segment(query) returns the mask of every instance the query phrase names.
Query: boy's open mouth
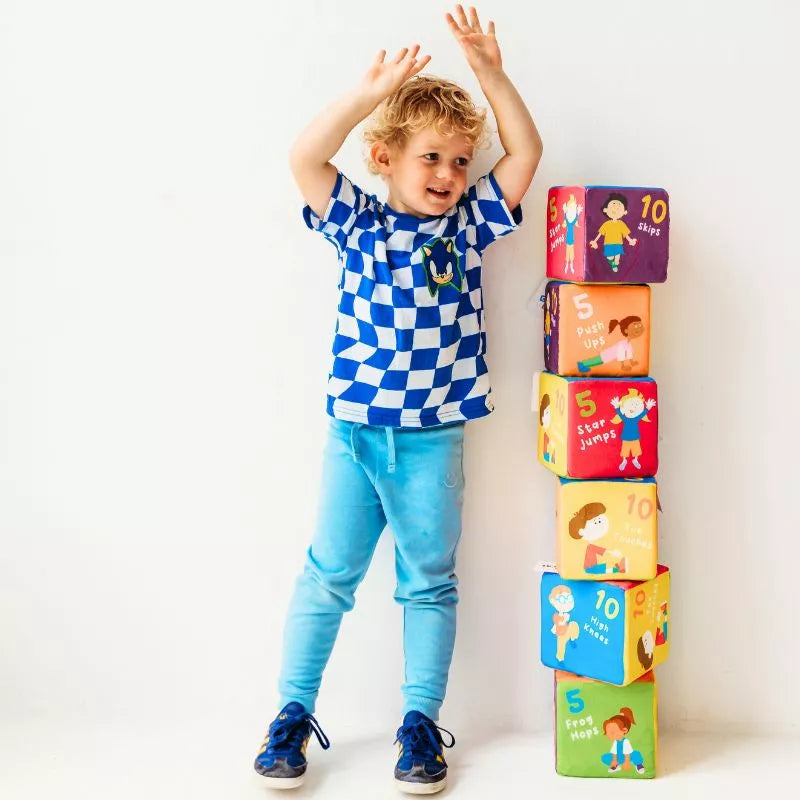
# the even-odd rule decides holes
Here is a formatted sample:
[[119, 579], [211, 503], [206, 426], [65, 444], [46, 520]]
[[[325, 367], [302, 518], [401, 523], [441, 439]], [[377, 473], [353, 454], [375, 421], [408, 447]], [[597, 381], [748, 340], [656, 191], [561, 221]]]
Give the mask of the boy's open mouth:
[[431, 187], [427, 187], [427, 192], [440, 199], [445, 198], [450, 194], [450, 191], [446, 189], [439, 189]]

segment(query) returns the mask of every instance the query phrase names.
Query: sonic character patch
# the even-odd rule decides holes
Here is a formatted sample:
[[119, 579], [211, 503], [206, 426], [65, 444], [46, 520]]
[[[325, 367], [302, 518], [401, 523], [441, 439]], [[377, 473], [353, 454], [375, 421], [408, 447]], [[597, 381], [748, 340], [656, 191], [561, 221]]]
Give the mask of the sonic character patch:
[[426, 275], [429, 290], [432, 297], [444, 286], [452, 286], [460, 292], [462, 288], [463, 276], [460, 266], [460, 259], [453, 240], [437, 238], [421, 246], [423, 267]]

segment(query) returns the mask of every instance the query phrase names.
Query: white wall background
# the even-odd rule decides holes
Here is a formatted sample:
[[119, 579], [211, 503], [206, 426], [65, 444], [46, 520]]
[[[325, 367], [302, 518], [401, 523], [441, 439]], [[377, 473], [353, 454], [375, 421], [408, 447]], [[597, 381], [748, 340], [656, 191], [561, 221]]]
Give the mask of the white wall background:
[[[335, 308], [337, 273], [333, 247], [305, 230], [285, 159], [291, 140], [314, 112], [358, 79], [377, 50], [418, 42], [434, 57], [429, 70], [479, 90], [442, 18], [448, 2], [303, 2], [277, 8], [259, 0], [135, 2], [5, 0], [0, 7], [0, 599], [0, 716], [5, 724], [63, 721], [160, 727], [217, 720], [215, 736], [246, 729], [255, 746], [273, 710], [284, 612], [312, 530], [323, 440], [325, 379]], [[460, 566], [460, 628], [443, 724], [453, 729], [545, 729], [551, 724], [551, 675], [538, 664], [537, 560], [551, 556], [554, 481], [535, 461], [534, 418], [529, 411], [530, 376], [542, 345], [525, 304], [543, 274], [547, 186], [566, 182], [664, 185], [672, 199], [670, 280], [654, 289], [652, 373], [660, 384], [662, 559], [673, 568], [672, 656], [660, 671], [663, 725], [683, 728], [798, 732], [799, 695], [786, 689], [797, 672], [796, 409], [788, 394], [797, 365], [796, 313], [789, 308], [800, 285], [793, 204], [797, 180], [797, 5], [789, 2], [573, 2], [566, 4], [496, 0], [478, 10], [495, 19], [506, 68], [531, 107], [545, 142], [545, 157], [524, 206], [525, 227], [489, 250], [485, 282], [496, 413], [468, 427], [468, 496]], [[350, 723], [390, 734], [400, 721], [401, 610], [393, 604], [392, 542], [385, 536], [327, 671], [317, 715], [332, 736]], [[372, 191], [354, 135], [335, 162]], [[497, 146], [479, 157], [475, 177], [498, 158]]]

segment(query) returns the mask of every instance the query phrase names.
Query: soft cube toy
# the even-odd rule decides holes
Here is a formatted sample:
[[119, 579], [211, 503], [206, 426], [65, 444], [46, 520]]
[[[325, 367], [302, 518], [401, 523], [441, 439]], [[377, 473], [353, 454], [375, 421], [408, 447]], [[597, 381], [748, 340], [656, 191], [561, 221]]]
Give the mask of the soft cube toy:
[[578, 777], [653, 778], [656, 774], [657, 744], [657, 696], [655, 674], [650, 671], [625, 687], [614, 686], [559, 670], [555, 674], [555, 723], [556, 771], [561, 775]]
[[547, 276], [579, 282], [610, 283], [657, 283], [666, 281], [669, 247], [669, 200], [667, 191], [657, 188], [599, 186], [560, 186], [549, 189], [547, 212]]
[[545, 369], [561, 375], [574, 376], [586, 374], [599, 375], [647, 375], [649, 371], [650, 321], [650, 287], [645, 285], [610, 286], [577, 284], [552, 281], [547, 284], [545, 295], [544, 334]]
[[556, 501], [557, 571], [562, 577], [581, 580], [644, 580], [654, 578], [657, 573], [657, 487], [654, 478], [634, 479], [574, 480], [559, 478]]
[[610, 581], [600, 582], [566, 579], [557, 573], [543, 573], [541, 585], [541, 661], [547, 667], [567, 670], [576, 674], [616, 685], [627, 685], [666, 660], [669, 648], [668, 621], [670, 594], [670, 574], [667, 567], [659, 564], [657, 577], [648, 581]]
[[540, 463], [560, 476], [574, 478], [651, 477], [658, 471], [658, 444], [657, 384], [650, 378], [568, 378], [542, 371], [538, 381], [538, 456]]

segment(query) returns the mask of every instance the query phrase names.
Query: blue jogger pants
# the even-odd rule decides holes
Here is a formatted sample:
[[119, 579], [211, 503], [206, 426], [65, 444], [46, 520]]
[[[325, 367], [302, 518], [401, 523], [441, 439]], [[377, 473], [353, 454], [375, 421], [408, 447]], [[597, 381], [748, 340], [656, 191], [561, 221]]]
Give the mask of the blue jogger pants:
[[436, 721], [443, 700], [455, 641], [457, 592], [455, 561], [461, 528], [464, 482], [462, 463], [464, 423], [421, 429], [393, 429], [332, 420], [325, 450], [318, 525], [290, 604], [284, 635], [283, 659], [279, 687], [281, 706], [295, 700], [313, 713], [322, 677], [345, 612], [353, 609], [355, 591], [365, 574], [382, 531], [388, 523], [394, 533], [397, 584], [394, 597], [404, 608], [405, 681], [403, 685], [404, 713], [415, 708]]

